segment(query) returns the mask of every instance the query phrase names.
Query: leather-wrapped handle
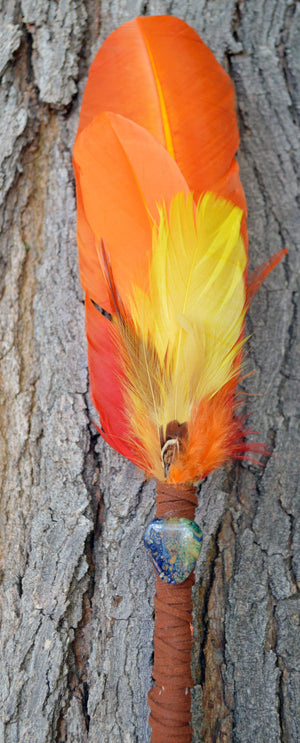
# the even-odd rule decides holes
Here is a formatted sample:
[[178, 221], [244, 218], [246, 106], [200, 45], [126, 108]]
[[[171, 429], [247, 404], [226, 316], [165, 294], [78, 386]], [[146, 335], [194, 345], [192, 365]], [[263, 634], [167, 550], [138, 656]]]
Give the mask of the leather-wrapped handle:
[[[195, 574], [191, 574], [182, 584], [174, 585], [163, 582], [160, 578], [156, 577], [154, 648], [154, 663], [152, 672], [154, 685], [147, 696], [151, 712], [149, 720], [152, 730], [151, 743], [192, 743], [191, 712], [191, 697], [190, 690], [193, 685], [191, 673], [192, 625], [192, 589]], [[158, 483], [157, 488], [157, 518], [183, 517], [193, 520], [197, 503], [196, 488]]]

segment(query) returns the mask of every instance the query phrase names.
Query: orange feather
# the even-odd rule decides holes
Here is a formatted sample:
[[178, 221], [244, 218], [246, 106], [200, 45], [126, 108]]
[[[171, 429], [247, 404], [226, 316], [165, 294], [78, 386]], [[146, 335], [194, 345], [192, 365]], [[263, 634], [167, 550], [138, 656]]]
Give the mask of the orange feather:
[[94, 239], [80, 249], [79, 257], [82, 284], [92, 298], [109, 309], [106, 285], [98, 258], [97, 246], [103, 238], [113, 264], [115, 280], [121, 292], [126, 293], [138, 276], [146, 273], [151, 252], [153, 220], [158, 217], [157, 204], [163, 199], [168, 206], [172, 198], [179, 190], [188, 193], [188, 186], [176, 163], [164, 148], [144, 129], [125, 118], [111, 113], [102, 113], [94, 119], [76, 140], [74, 154], [77, 181], [79, 185], [79, 199], [83, 209], [84, 219], [78, 219], [78, 230], [82, 246], [81, 229], [91, 228]]
[[181, 20], [170, 16], [136, 18], [122, 26], [109, 36], [102, 46], [91, 66], [82, 104], [78, 134], [102, 111], [110, 111], [125, 116], [150, 132], [173, 156], [196, 198], [204, 191], [210, 190], [221, 180], [224, 197], [230, 198], [229, 188], [235, 190], [244, 206], [245, 202], [243, 191], [234, 167], [235, 174], [231, 179], [229, 172], [239, 144], [239, 137], [235, 112], [233, 85], [229, 77], [193, 29]]

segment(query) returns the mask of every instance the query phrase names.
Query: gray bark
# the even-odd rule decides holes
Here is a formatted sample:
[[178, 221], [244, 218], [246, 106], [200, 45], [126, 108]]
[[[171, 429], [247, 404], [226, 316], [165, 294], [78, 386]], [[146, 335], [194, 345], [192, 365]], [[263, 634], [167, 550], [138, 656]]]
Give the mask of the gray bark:
[[283, 246], [290, 248], [287, 258], [271, 275], [253, 302], [248, 318], [249, 342], [245, 369], [256, 373], [244, 380], [250, 424], [270, 449], [261, 466], [247, 463], [234, 464], [210, 477], [201, 488], [197, 518], [204, 531], [204, 544], [196, 579], [193, 665], [195, 680], [193, 717], [194, 743], [296, 743], [300, 738], [300, 653], [299, 626], [300, 528], [297, 477], [299, 457], [299, 327], [297, 311], [299, 266], [296, 250], [299, 223], [297, 177], [299, 170], [299, 132], [300, 6], [292, 0], [236, 0], [142, 1], [52, 0], [6, 0], [0, 8], [0, 88], [1, 370], [1, 408], [0, 469], [3, 486], [1, 517], [1, 659], [2, 716], [0, 738], [7, 743], [148, 743], [147, 694], [151, 681], [154, 577], [141, 543], [145, 525], [155, 514], [154, 485], [101, 441], [91, 421], [96, 415], [89, 401], [83, 299], [78, 278], [76, 243], [76, 210], [71, 156], [87, 69], [101, 42], [113, 28], [137, 14], [169, 13], [185, 18], [210, 46], [235, 82], [241, 140], [239, 159], [249, 210], [250, 264], [253, 268]]

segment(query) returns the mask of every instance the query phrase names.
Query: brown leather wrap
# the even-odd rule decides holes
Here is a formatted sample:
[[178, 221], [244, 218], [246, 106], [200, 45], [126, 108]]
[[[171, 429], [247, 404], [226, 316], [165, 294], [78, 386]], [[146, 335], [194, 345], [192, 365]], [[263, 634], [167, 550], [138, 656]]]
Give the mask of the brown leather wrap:
[[[181, 585], [170, 585], [156, 578], [154, 647], [155, 645], [154, 662], [152, 672], [155, 683], [148, 696], [148, 700], [151, 711], [149, 721], [152, 728], [151, 743], [191, 743], [192, 737], [190, 703], [191, 705], [190, 689], [193, 685], [191, 673], [192, 619], [192, 588], [194, 581], [194, 573]], [[157, 483], [157, 517], [184, 517], [193, 520], [197, 503], [196, 488], [181, 485], [175, 486], [163, 483]]]

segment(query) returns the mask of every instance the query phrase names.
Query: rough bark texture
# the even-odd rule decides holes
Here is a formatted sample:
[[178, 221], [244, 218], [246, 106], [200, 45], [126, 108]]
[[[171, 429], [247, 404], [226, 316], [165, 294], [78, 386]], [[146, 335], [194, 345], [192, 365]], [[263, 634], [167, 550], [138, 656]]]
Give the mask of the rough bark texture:
[[149, 739], [147, 695], [151, 682], [154, 577], [141, 543], [144, 526], [154, 516], [154, 486], [96, 436], [88, 393], [83, 299], [78, 280], [75, 227], [76, 213], [71, 154], [88, 65], [104, 37], [120, 23], [140, 13], [167, 13], [182, 16], [202, 35], [235, 81], [241, 138], [240, 165], [249, 208], [250, 260], [252, 268], [281, 247], [289, 247], [289, 255], [270, 277], [254, 301], [248, 318], [249, 339], [246, 369], [257, 372], [244, 381], [245, 391], [260, 394], [246, 398], [252, 425], [274, 456], [264, 458], [263, 466], [236, 464], [210, 478], [201, 488], [197, 518], [205, 535], [195, 588], [194, 699], [194, 743], [296, 743], [300, 738], [300, 635], [299, 631], [300, 529], [297, 475], [299, 464], [299, 339], [296, 241], [298, 237], [297, 178], [299, 171], [299, 134], [300, 6], [292, 0], [197, 0], [181, 1], [85, 0], [3, 0], [0, 31], [0, 130], [1, 326], [1, 409], [0, 468], [3, 487], [1, 518], [2, 636], [1, 690], [3, 697], [0, 739], [8, 743], [146, 743]]

